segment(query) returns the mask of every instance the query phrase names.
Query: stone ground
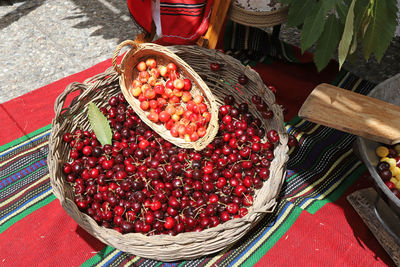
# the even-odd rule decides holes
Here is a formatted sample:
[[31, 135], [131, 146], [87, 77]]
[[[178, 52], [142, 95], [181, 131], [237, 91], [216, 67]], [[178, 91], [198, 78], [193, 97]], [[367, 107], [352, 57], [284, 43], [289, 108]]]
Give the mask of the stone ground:
[[[83, 0], [0, 0], [0, 62], [2, 62], [0, 70], [0, 104], [64, 77], [83, 70], [112, 56], [117, 45], [126, 39], [133, 39], [139, 31], [131, 19], [125, 0], [95, 0], [91, 1]], [[346, 64], [345, 68], [365, 79], [378, 83], [400, 72], [400, 38], [396, 38], [393, 42], [380, 65], [374, 61], [366, 62], [360, 58], [354, 65]], [[296, 45], [299, 41], [299, 33], [295, 30], [282, 28], [281, 39]]]

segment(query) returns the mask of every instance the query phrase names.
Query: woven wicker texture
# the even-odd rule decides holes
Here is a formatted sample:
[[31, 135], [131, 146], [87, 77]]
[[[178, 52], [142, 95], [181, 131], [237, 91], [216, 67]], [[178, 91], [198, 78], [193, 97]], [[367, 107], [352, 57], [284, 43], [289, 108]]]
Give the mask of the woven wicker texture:
[[[71, 83], [57, 99], [55, 103], [55, 117], [52, 122], [52, 129], [49, 141], [49, 149], [48, 162], [50, 174], [50, 178], [54, 193], [67, 213], [84, 229], [103, 242], [123, 251], [139, 256], [164, 261], [173, 261], [183, 259], [191, 259], [216, 252], [239, 240], [245, 234], [267, 213], [271, 212], [277, 204], [276, 200], [285, 177], [286, 163], [288, 159], [288, 137], [285, 130], [282, 111], [279, 105], [275, 103], [274, 95], [264, 84], [259, 75], [251, 68], [243, 66], [240, 61], [216, 51], [206, 49], [196, 46], [175, 46], [170, 49], [191, 65], [207, 84], [216, 98], [217, 106], [221, 105], [225, 95], [232, 94], [239, 101], [245, 101], [251, 104], [251, 96], [255, 94], [260, 95], [273, 111], [275, 115], [273, 119], [263, 122], [265, 130], [274, 128], [279, 132], [280, 140], [274, 151], [275, 157], [270, 166], [270, 178], [264, 182], [263, 187], [255, 192], [254, 203], [245, 217], [238, 218], [200, 232], [188, 232], [173, 236], [164, 235], [148, 236], [137, 233], [132, 233], [123, 235], [114, 230], [101, 227], [89, 216], [79, 211], [73, 200], [73, 190], [63, 177], [61, 162], [66, 161], [69, 151], [66, 144], [62, 142], [62, 133], [73, 131], [78, 126], [84, 129], [90, 129], [86, 113], [88, 104], [90, 100], [100, 107], [107, 105], [107, 100], [120, 92], [118, 73], [112, 68], [87, 80], [83, 83]], [[233, 86], [229, 85], [226, 81], [237, 81], [239, 74], [245, 74], [249, 79], [248, 84], [239, 91]], [[209, 67], [211, 62], [218, 62], [224, 65], [219, 72], [212, 72]], [[251, 112], [257, 117], [262, 118], [254, 106], [250, 105]], [[67, 107], [66, 100], [71, 94], [76, 96]]]
[[267, 27], [281, 24], [287, 21], [288, 14], [288, 7], [284, 7], [273, 11], [264, 11], [266, 12], [258, 11], [253, 11], [247, 10], [232, 2], [232, 3], [228, 12], [228, 17], [233, 21], [240, 24], [248, 26], [257, 27]]
[[[208, 144], [212, 142], [218, 131], [218, 111], [216, 102], [214, 97], [207, 85], [188, 64], [165, 47], [156, 44], [148, 43], [137, 44], [133, 41], [127, 40], [118, 45], [113, 57], [113, 66], [120, 76], [120, 86], [125, 98], [142, 120], [162, 137], [172, 143], [183, 148], [192, 148], [196, 150], [203, 150]], [[163, 124], [158, 124], [151, 121], [147, 118], [148, 112], [143, 111], [140, 107], [140, 101], [129, 93], [129, 90], [132, 86], [132, 81], [137, 78], [139, 72], [136, 67], [137, 63], [144, 61], [148, 58], [155, 58], [158, 65], [166, 65], [171, 62], [176, 64], [182, 79], [187, 78], [192, 81], [191, 95], [196, 95], [200, 94], [203, 95], [205, 102], [211, 115], [211, 119], [207, 127], [207, 131], [206, 135], [194, 142], [188, 142], [181, 138], [173, 137]], [[133, 47], [125, 54], [122, 60], [120, 68], [116, 63], [116, 59], [121, 49], [129, 44]]]

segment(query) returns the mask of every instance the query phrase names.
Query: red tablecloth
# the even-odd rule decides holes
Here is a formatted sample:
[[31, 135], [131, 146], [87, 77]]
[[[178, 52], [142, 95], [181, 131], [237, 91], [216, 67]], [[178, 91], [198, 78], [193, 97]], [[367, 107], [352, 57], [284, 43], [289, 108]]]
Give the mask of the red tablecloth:
[[[380, 266], [393, 265], [392, 261], [344, 197], [358, 189], [371, 184], [362, 175], [340, 198], [332, 203], [327, 203], [314, 214], [304, 210], [299, 211], [299, 216], [294, 223], [257, 263], [258, 267], [268, 265], [276, 266]], [[84, 263], [90, 265], [90, 259], [106, 246], [81, 229], [64, 211], [56, 199], [20, 219], [0, 234], [0, 266], [7, 266], [75, 266]], [[0, 120], [1, 124], [0, 145], [4, 145], [14, 140], [49, 124], [54, 114], [53, 107], [55, 99], [69, 83], [76, 81], [81, 82], [111, 66], [111, 60], [106, 60], [82, 72], [67, 77], [0, 105]], [[274, 60], [271, 64], [260, 64], [255, 67], [260, 73], [265, 83], [274, 85], [278, 89], [277, 101], [287, 106], [289, 110], [286, 119], [293, 117], [309, 92], [320, 82], [330, 82], [337, 74], [337, 64], [333, 62], [321, 73], [317, 73], [313, 64], [282, 63]]]

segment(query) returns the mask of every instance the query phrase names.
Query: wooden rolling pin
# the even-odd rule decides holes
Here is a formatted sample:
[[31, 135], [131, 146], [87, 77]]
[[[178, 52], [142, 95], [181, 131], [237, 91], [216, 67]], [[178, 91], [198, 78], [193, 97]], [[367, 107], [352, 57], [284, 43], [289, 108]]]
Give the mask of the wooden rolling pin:
[[319, 84], [311, 93], [303, 104], [299, 112], [300, 117], [309, 121], [372, 140], [390, 145], [400, 143], [400, 107], [380, 100], [327, 84]]

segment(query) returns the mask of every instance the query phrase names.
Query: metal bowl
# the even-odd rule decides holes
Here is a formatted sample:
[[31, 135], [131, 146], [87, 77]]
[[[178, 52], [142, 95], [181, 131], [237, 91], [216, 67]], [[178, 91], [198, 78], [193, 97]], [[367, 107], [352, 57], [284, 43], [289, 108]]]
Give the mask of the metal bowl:
[[[360, 156], [364, 163], [366, 165], [377, 188], [378, 196], [383, 195], [386, 202], [395, 214], [400, 217], [400, 199], [395, 196], [393, 192], [387, 187], [377, 172], [376, 167], [379, 159], [375, 152], [376, 148], [382, 144], [361, 137], [357, 137], [357, 146]], [[397, 75], [377, 85], [368, 95], [369, 96], [400, 106], [400, 74]], [[400, 235], [393, 232], [393, 227], [388, 227], [379, 215], [375, 204], [375, 212], [384, 226], [394, 237], [400, 245]], [[396, 217], [397, 225], [400, 225], [400, 220]], [[400, 125], [396, 126], [400, 128]]]

